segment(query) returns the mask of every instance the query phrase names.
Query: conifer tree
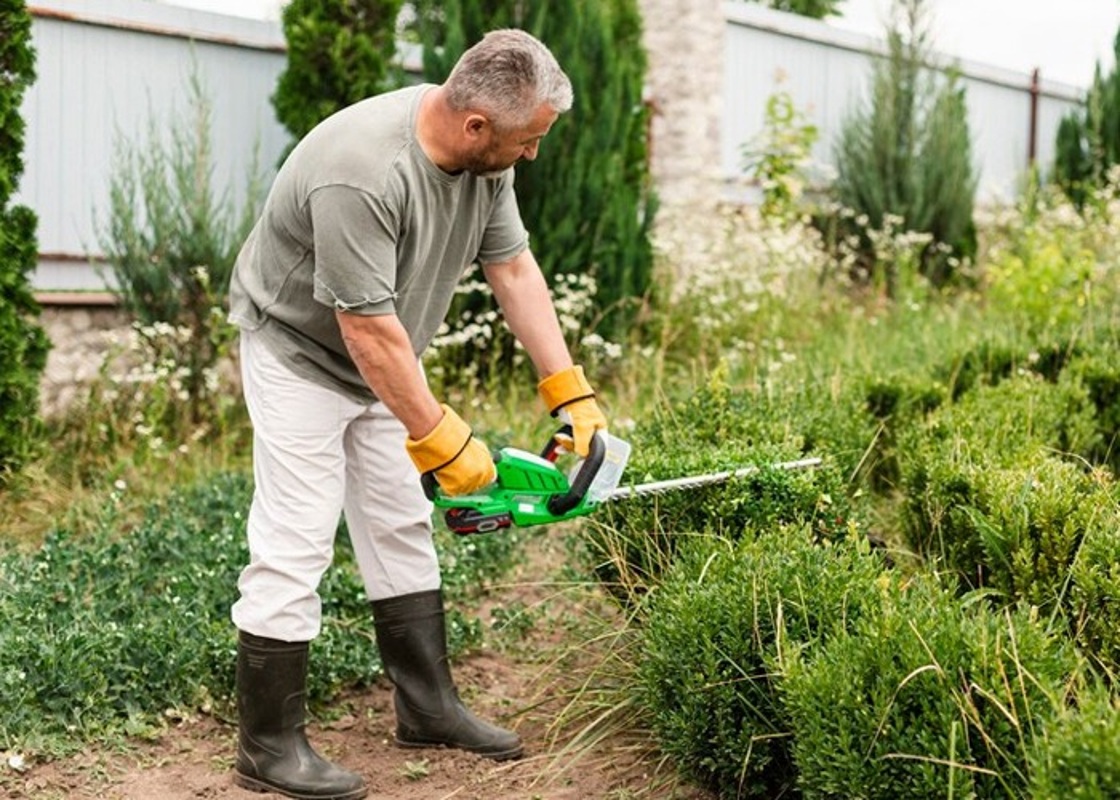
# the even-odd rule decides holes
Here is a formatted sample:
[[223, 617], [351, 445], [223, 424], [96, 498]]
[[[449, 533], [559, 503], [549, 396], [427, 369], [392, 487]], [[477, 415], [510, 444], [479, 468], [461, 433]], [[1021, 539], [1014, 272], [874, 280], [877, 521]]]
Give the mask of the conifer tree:
[[400, 84], [401, 78], [393, 65], [396, 48], [396, 23], [403, 0], [291, 0], [284, 9], [282, 19], [288, 51], [288, 62], [272, 99], [278, 120], [299, 140], [320, 121], [341, 108]]
[[32, 295], [29, 276], [37, 264], [38, 248], [36, 234], [37, 218], [28, 207], [10, 204], [23, 170], [24, 121], [21, 115], [21, 104], [25, 89], [33, 83], [35, 54], [31, 44], [31, 18], [23, 0], [0, 0], [0, 483], [7, 473], [19, 467], [30, 456], [38, 425], [39, 380], [45, 365], [49, 342], [37, 320], [40, 310]]
[[[1083, 106], [1069, 113], [1062, 119], [1057, 133], [1054, 180], [1078, 206], [1082, 206], [1095, 187], [1103, 187], [1108, 181], [1111, 168], [1120, 162], [1120, 69], [1117, 65], [1105, 76], [1098, 61], [1092, 83]], [[1114, 41], [1114, 53], [1120, 56], [1120, 31]]]
[[573, 108], [559, 119], [543, 142], [538, 160], [517, 165], [516, 189], [524, 221], [533, 239], [533, 251], [547, 276], [590, 273], [597, 280], [597, 329], [611, 335], [622, 329], [649, 288], [653, 258], [649, 230], [655, 209], [647, 159], [647, 111], [641, 98], [647, 60], [641, 44], [641, 19], [635, 0], [552, 0], [546, 3], [527, 3], [520, 0], [430, 0], [419, 4], [417, 29], [423, 46], [425, 79], [440, 84], [464, 50], [493, 28], [520, 27], [547, 44], [571, 79], [574, 92]]
[[[977, 179], [972, 162], [965, 92], [955, 71], [937, 72], [928, 66], [932, 50], [929, 44], [925, 0], [898, 0], [895, 6], [896, 22], [888, 33], [888, 54], [874, 65], [869, 100], [845, 119], [836, 148], [837, 177], [832, 190], [841, 205], [867, 217], [871, 229], [882, 230], [888, 216], [901, 217], [905, 230], [931, 234], [932, 240], [922, 253], [920, 270], [936, 286], [952, 281], [959, 260], [976, 254], [976, 234], [973, 216]], [[883, 275], [888, 291], [892, 291], [897, 275]], [[870, 242], [863, 233], [865, 249], [871, 250]], [[897, 265], [879, 265], [889, 270]]]

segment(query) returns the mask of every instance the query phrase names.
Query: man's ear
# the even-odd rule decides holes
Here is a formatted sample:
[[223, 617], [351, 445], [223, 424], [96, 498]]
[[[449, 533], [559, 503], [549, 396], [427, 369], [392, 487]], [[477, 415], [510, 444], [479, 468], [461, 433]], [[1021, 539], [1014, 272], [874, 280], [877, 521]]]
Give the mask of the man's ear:
[[484, 116], [480, 114], [469, 114], [464, 122], [463, 129], [468, 138], [478, 138], [484, 135], [490, 126], [489, 120]]

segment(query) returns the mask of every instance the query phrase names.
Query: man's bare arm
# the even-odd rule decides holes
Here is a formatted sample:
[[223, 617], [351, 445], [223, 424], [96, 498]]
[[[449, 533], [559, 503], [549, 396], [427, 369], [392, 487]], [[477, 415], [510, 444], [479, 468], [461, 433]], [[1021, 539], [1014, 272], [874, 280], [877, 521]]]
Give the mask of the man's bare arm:
[[485, 265], [483, 271], [512, 333], [525, 348], [539, 375], [545, 377], [572, 366], [572, 360], [561, 330], [546, 281], [531, 251], [527, 249], [510, 261]]
[[376, 395], [405, 426], [412, 439], [419, 440], [431, 432], [444, 416], [440, 405], [427, 386], [405, 329], [395, 315], [361, 315], [339, 311], [336, 315], [344, 343], [364, 379]]

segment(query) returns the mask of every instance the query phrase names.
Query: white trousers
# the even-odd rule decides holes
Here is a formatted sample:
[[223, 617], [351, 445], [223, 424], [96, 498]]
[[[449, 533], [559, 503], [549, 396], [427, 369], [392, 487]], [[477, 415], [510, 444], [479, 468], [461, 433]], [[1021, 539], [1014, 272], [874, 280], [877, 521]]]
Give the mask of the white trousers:
[[255, 635], [287, 641], [309, 641], [321, 631], [321, 603], [317, 586], [331, 562], [340, 513], [344, 515], [368, 599], [373, 600], [440, 588], [440, 571], [432, 538], [431, 505], [423, 493], [417, 471], [404, 449], [407, 431], [381, 402], [365, 405], [297, 376], [277, 359], [252, 332], [242, 330], [240, 348], [244, 395], [254, 430], [253, 461], [255, 488], [248, 519], [249, 562], [238, 579], [240, 596], [232, 609], [232, 620], [239, 629]]

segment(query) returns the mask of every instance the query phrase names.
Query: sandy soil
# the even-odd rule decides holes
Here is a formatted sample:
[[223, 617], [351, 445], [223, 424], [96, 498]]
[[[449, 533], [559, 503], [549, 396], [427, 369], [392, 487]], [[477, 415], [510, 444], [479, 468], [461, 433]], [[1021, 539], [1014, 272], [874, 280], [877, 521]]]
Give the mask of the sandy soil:
[[[392, 744], [391, 690], [386, 682], [343, 698], [335, 708], [343, 713], [331, 722], [310, 724], [307, 735], [322, 754], [363, 775], [370, 785], [369, 800], [630, 800], [643, 797], [661, 800], [711, 800], [709, 795], [679, 784], [640, 735], [614, 735], [591, 746], [575, 743], [553, 726], [566, 701], [564, 694], [587, 674], [566, 655], [581, 614], [600, 613], [549, 583], [560, 549], [550, 537], [533, 537], [526, 564], [508, 585], [494, 588], [480, 613], [488, 619], [488, 608], [518, 602], [534, 609], [535, 626], [529, 632], [491, 632], [486, 650], [459, 659], [453, 669], [463, 699], [476, 713], [516, 729], [525, 741], [526, 755], [518, 761], [499, 764], [454, 750], [404, 750]], [[231, 778], [236, 732], [232, 724], [203, 714], [172, 722], [158, 740], [90, 751], [80, 756], [46, 763], [35, 763], [21, 773], [0, 764], [0, 797], [41, 800], [96, 797], [105, 800], [196, 800], [201, 797], [240, 800], [265, 796], [234, 787]]]

